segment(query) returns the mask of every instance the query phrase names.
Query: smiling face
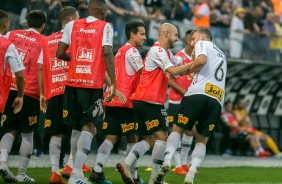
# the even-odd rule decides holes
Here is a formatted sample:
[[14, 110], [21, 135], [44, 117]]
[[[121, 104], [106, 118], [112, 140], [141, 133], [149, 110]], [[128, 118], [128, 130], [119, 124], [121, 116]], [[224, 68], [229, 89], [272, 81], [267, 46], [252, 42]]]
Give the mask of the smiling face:
[[179, 41], [178, 40], [178, 31], [176, 27], [173, 27], [170, 32], [169, 31], [168, 38], [169, 48], [174, 48], [175, 42]]
[[131, 34], [131, 36], [135, 42], [137, 47], [139, 47], [143, 46], [144, 42], [146, 39], [146, 35], [145, 28], [141, 26], [139, 28], [138, 26], [138, 31], [135, 35], [132, 31]]
[[194, 47], [195, 47], [196, 43], [200, 40], [203, 40], [203, 34], [197, 31], [193, 33], [191, 41], [191, 46]]

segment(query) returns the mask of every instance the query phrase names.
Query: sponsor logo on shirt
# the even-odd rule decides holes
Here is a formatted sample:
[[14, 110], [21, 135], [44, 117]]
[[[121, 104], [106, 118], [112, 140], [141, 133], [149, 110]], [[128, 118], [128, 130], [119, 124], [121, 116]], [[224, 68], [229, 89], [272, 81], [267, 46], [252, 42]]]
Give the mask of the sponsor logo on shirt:
[[152, 129], [153, 127], [157, 127], [159, 125], [159, 121], [156, 119], [154, 120], [145, 122], [147, 129], [148, 130]]
[[57, 75], [52, 77], [52, 83], [61, 82], [68, 80], [67, 79], [67, 74], [60, 74], [62, 75]]
[[50, 69], [51, 71], [60, 70], [66, 67], [68, 67], [68, 63], [66, 61], [57, 59], [55, 56], [54, 58], [50, 58]]
[[219, 87], [211, 84], [209, 83], [206, 84], [205, 93], [216, 98], [220, 101], [222, 101], [224, 95], [224, 91]]
[[[55, 44], [59, 43], [60, 41], [60, 39], [55, 39], [57, 38], [50, 40], [48, 41], [48, 45]], [[58, 37], [60, 36], [56, 36], [54, 37]]]
[[77, 65], [76, 68], [75, 73], [80, 74], [92, 74], [91, 67], [92, 66], [84, 65]]
[[92, 62], [94, 61], [94, 57], [95, 51], [94, 49], [90, 49], [84, 48], [79, 47], [77, 50], [76, 59], [78, 61], [88, 62]]
[[92, 34], [96, 32], [96, 30], [94, 29], [88, 29], [80, 28], [80, 30], [79, 31], [83, 33], [90, 34]]
[[23, 39], [26, 40], [35, 42], [36, 40], [36, 38], [34, 38], [28, 37], [22, 34], [18, 33], [17, 32], [15, 36]]

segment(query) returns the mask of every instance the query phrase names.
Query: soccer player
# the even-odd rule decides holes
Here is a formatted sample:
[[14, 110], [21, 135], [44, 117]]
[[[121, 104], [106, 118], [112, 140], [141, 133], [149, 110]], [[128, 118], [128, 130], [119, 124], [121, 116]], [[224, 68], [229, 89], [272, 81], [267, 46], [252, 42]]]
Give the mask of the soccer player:
[[[216, 125], [219, 120], [224, 99], [225, 82], [227, 67], [226, 58], [224, 54], [212, 41], [212, 37], [210, 31], [205, 28], [198, 28], [192, 32], [192, 44], [195, 48], [195, 60], [189, 64], [190, 68], [187, 74], [194, 73], [193, 81], [180, 104], [180, 108], [175, 116], [175, 119], [172, 132], [169, 136], [165, 152], [165, 160], [163, 165], [154, 179], [155, 184], [162, 183], [164, 177], [168, 172], [171, 166], [171, 160], [176, 150], [184, 130], [191, 130], [195, 125], [196, 131], [195, 147], [192, 153], [191, 165], [184, 181], [185, 184], [193, 184], [195, 174], [197, 170], [204, 158], [206, 153], [206, 145], [209, 138], [212, 134]], [[194, 123], [198, 120], [198, 124]]]
[[125, 183], [135, 183], [128, 168], [130, 168], [134, 162], [152, 147], [153, 147], [152, 157], [153, 163], [151, 177], [149, 183], [153, 182], [152, 178], [161, 166], [163, 161], [168, 129], [166, 123], [166, 118], [167, 114], [164, 105], [166, 95], [166, 91], [168, 87], [168, 75], [178, 75], [184, 73], [189, 69], [187, 64], [175, 67], [181, 62], [175, 58], [169, 49], [174, 47], [175, 42], [178, 40], [178, 30], [173, 24], [165, 23], [159, 27], [159, 36], [158, 40], [150, 49], [145, 59], [144, 66], [138, 86], [133, 97], [133, 108], [138, 124], [138, 134], [142, 136], [143, 140], [135, 144], [125, 159], [125, 160], [117, 164], [117, 167]]
[[8, 157], [12, 147], [16, 133], [21, 132], [22, 140], [19, 152], [20, 157], [19, 164], [19, 169], [16, 178], [18, 182], [35, 182], [34, 178], [27, 177], [26, 172], [33, 149], [33, 134], [36, 127], [39, 113], [39, 82], [41, 82], [38, 73], [39, 70], [38, 63], [42, 64], [45, 40], [44, 36], [40, 34], [44, 29], [47, 18], [44, 12], [40, 10], [33, 10], [28, 15], [27, 20], [28, 30], [17, 30], [7, 33], [7, 38], [13, 42], [26, 69], [24, 71], [24, 80], [25, 84], [24, 91], [24, 101], [22, 110], [18, 113], [14, 115], [12, 105], [14, 100], [18, 93], [16, 87], [15, 82], [12, 82], [12, 86], [5, 109], [3, 114], [7, 117], [3, 123], [3, 127], [6, 131], [1, 140], [0, 146], [1, 154], [1, 168], [7, 168]]
[[[192, 81], [192, 77], [190, 77], [194, 74], [190, 74], [190, 75], [179, 76], [174, 78], [175, 79], [170, 78], [168, 83], [170, 87], [170, 89], [168, 99], [169, 103], [168, 114], [168, 119], [169, 127], [171, 128], [173, 124], [173, 117], [179, 108], [181, 100], [188, 89]], [[174, 173], [174, 174], [185, 175], [189, 169], [189, 167], [187, 163], [187, 159], [193, 139], [195, 132], [193, 128], [192, 131], [187, 131], [183, 134], [181, 143], [177, 149], [174, 155], [175, 168]], [[190, 63], [192, 60], [192, 54], [193, 48], [191, 45], [191, 34], [192, 30], [187, 30], [189, 31], [186, 31], [184, 40], [185, 42], [185, 48], [176, 53], [175, 56], [180, 60], [182, 64]]]
[[0, 84], [1, 88], [0, 93], [0, 119], [1, 119], [9, 93], [12, 80], [12, 76], [11, 71], [15, 74], [16, 82], [18, 90], [17, 92], [17, 96], [14, 101], [13, 105], [15, 114], [19, 112], [21, 110], [23, 101], [23, 93], [24, 87], [23, 74], [24, 66], [14, 45], [14, 44], [3, 36], [4, 35], [8, 32], [10, 25], [10, 20], [8, 14], [4, 11], [0, 10], [0, 70], [1, 68], [0, 79], [1, 77]]
[[[16, 79], [17, 89], [17, 94], [13, 101], [13, 113], [16, 114], [21, 111], [23, 103], [24, 89], [24, 78], [23, 71], [25, 68], [15, 47], [14, 44], [3, 36], [8, 32], [10, 25], [10, 20], [8, 14], [4, 11], [0, 10], [0, 72], [0, 120], [6, 121], [6, 116], [4, 115], [2, 120], [2, 116], [9, 93], [12, 80], [12, 75], [11, 70], [14, 74]], [[17, 180], [11, 172], [8, 167], [6, 160], [0, 159], [0, 174], [5, 182], [16, 182]], [[4, 141], [0, 145], [0, 152], [6, 152], [11, 149], [12, 145], [3, 145]], [[12, 138], [13, 135], [7, 133], [6, 138]], [[8, 156], [8, 153], [4, 155]]]
[[[113, 29], [111, 25], [104, 21], [107, 14], [107, 8], [104, 0], [90, 0], [88, 7], [89, 16], [86, 18], [69, 22], [64, 29], [63, 36], [59, 44], [56, 55], [58, 58], [66, 61], [70, 61], [68, 75], [66, 83], [64, 98], [64, 119], [66, 123], [73, 124], [76, 131], [76, 133], [72, 133], [71, 142], [72, 150], [72, 154], [74, 161], [73, 170], [68, 183], [78, 183], [82, 184], [89, 183], [82, 173], [82, 166], [85, 162], [90, 151], [92, 139], [95, 133], [95, 128], [94, 124], [98, 116], [102, 102], [104, 77], [106, 70], [111, 82], [111, 86], [109, 88], [109, 93], [105, 100], [110, 101], [114, 97], [115, 91], [115, 84], [114, 57], [112, 49], [113, 35]], [[71, 56], [66, 52], [70, 45]]]
[[[51, 139], [49, 145], [49, 150], [50, 158], [52, 169], [52, 173], [48, 183], [53, 183], [62, 184], [67, 183], [63, 180], [59, 170], [59, 162], [61, 143], [63, 134], [67, 128], [65, 124], [63, 124], [63, 97], [65, 85], [65, 82], [67, 78], [68, 66], [68, 62], [56, 58], [56, 53], [59, 42], [63, 35], [63, 31], [59, 31], [47, 37], [47, 45], [48, 51], [45, 55], [44, 62], [40, 66], [41, 69], [43, 66], [44, 82], [44, 89], [42, 85], [40, 88], [41, 94], [45, 94], [39, 99], [44, 100], [40, 103], [41, 105], [41, 110], [46, 113], [44, 125], [45, 132], [51, 135]], [[63, 29], [67, 23], [71, 21], [79, 18], [78, 11], [72, 7], [68, 6], [63, 8], [60, 12], [60, 18], [62, 25]], [[45, 99], [48, 102], [46, 111], [46, 103]]]
[[[107, 135], [106, 138], [99, 148], [96, 160], [95, 159], [94, 169], [91, 174], [90, 180], [97, 183], [111, 183], [106, 180], [102, 171], [103, 167], [108, 159], [114, 144], [116, 143], [118, 138], [125, 135], [127, 139], [127, 154], [132, 147], [138, 140], [138, 138], [135, 133], [135, 129], [138, 127], [134, 117], [134, 113], [132, 107], [131, 97], [137, 87], [143, 65], [142, 58], [136, 47], [141, 47], [146, 39], [145, 32], [145, 27], [143, 23], [137, 22], [131, 22], [125, 25], [125, 31], [128, 42], [117, 51], [115, 58], [116, 84], [116, 88], [126, 96], [126, 102], [120, 102], [117, 97], [114, 97], [112, 101], [108, 103], [106, 101], [103, 105], [105, 106], [105, 114], [103, 126], [103, 129]], [[135, 162], [131, 168], [131, 172], [135, 183], [144, 183], [137, 175], [137, 167]]]

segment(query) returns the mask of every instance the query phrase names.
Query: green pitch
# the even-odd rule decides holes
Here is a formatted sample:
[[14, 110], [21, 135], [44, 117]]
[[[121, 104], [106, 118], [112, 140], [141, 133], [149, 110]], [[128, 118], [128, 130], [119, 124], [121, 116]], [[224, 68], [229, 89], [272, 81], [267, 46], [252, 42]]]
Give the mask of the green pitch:
[[[261, 168], [255, 167], [257, 168], [249, 167], [235, 167], [233, 168], [200, 168], [199, 173], [201, 174], [197, 174], [195, 180], [195, 184], [236, 184], [234, 183], [249, 184], [259, 183], [262, 184], [282, 184], [282, 168]], [[50, 176], [51, 168], [30, 168], [27, 172], [28, 175], [36, 180], [36, 183], [43, 184], [47, 184]], [[106, 178], [114, 184], [123, 184], [122, 180], [119, 174], [115, 168], [105, 168], [105, 172]], [[166, 176], [166, 181], [171, 184], [179, 184], [183, 183], [185, 176], [174, 175], [172, 171]], [[146, 172], [144, 166], [139, 169], [139, 174], [143, 180], [147, 183], [151, 172]], [[14, 167], [10, 170], [15, 174], [17, 171]], [[0, 179], [0, 183], [4, 183], [1, 177]], [[86, 175], [88, 178], [90, 173], [86, 173]]]

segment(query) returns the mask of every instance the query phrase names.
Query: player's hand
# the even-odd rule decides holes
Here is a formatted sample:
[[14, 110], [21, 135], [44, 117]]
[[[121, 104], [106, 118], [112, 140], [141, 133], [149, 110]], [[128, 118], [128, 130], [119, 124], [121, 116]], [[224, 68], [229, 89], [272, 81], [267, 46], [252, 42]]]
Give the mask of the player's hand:
[[128, 100], [127, 99], [124, 94], [117, 89], [116, 88], [115, 95], [116, 96], [117, 96], [120, 102], [124, 103]]
[[105, 101], [108, 102], [109, 102], [114, 98], [115, 94], [115, 89], [116, 91], [115, 85], [111, 85], [110, 87], [109, 85], [108, 91], [108, 95], [109, 96], [105, 97]]
[[15, 113], [13, 114], [16, 114], [21, 111], [23, 103], [23, 97], [16, 97], [12, 105], [12, 108], [14, 108], [13, 112]]
[[44, 95], [40, 95], [40, 110], [44, 112], [42, 113], [46, 113], [47, 107], [47, 102]]

